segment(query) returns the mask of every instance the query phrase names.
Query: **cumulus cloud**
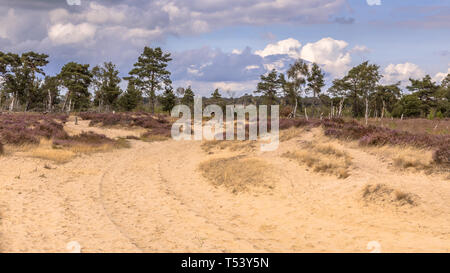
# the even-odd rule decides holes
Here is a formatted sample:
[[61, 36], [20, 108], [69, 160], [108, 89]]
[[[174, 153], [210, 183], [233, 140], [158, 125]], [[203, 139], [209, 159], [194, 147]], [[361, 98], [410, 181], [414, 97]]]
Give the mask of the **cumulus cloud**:
[[[183, 36], [208, 32], [225, 26], [248, 25], [257, 26], [276, 23], [308, 24], [333, 22], [332, 17], [346, 5], [346, 0], [306, 0], [302, 1], [290, 0], [225, 0], [209, 1], [201, 0], [185, 1], [181, 0], [161, 1], [101, 0], [88, 1], [70, 0], [63, 1], [51, 0], [26, 0], [16, 1], [0, 0], [0, 46], [5, 50], [15, 51], [24, 50], [41, 50], [45, 52], [51, 52], [54, 59], [64, 59], [64, 55], [54, 56], [62, 52], [71, 52], [70, 57], [80, 60], [87, 59], [95, 60], [100, 56], [117, 54], [131, 56], [130, 51], [137, 55], [139, 49], [146, 45], [163, 42], [168, 36]], [[263, 69], [263, 63], [244, 65], [257, 65]], [[298, 55], [294, 49], [289, 55]], [[84, 50], [73, 50], [78, 46]], [[269, 38], [274, 39], [274, 35], [270, 33]], [[241, 51], [234, 51], [238, 56]], [[120, 59], [120, 55], [113, 58]], [[252, 71], [258, 69], [246, 69]]]
[[14, 22], [14, 21], [18, 20], [18, 18], [15, 13], [14, 9], [9, 9], [6, 14], [7, 15], [3, 15], [0, 19], [0, 38], [8, 39], [12, 39], [14, 34], [14, 29], [11, 29], [11, 27], [10, 22]]
[[243, 82], [217, 82], [213, 83], [213, 87], [214, 89], [218, 88], [223, 91], [228, 95], [230, 95], [234, 96], [239, 95], [245, 92], [250, 93], [252, 93], [255, 89], [255, 87], [257, 83], [257, 81], [247, 81]]
[[351, 51], [353, 53], [363, 54], [366, 53], [370, 53], [370, 49], [366, 46], [362, 45], [357, 45], [353, 47]]
[[447, 70], [447, 72], [440, 72], [436, 74], [433, 78], [433, 80], [439, 83], [442, 82], [443, 79], [449, 74], [450, 74], [450, 66]]
[[340, 40], [336, 40], [332, 38], [328, 37], [320, 40], [314, 43], [308, 43], [302, 48], [301, 53], [301, 58], [310, 62], [314, 62], [318, 64], [323, 66], [324, 70], [330, 73], [335, 76], [342, 76], [349, 68], [351, 61], [351, 56], [349, 51], [347, 50], [348, 44], [347, 42]]
[[287, 55], [292, 58], [299, 58], [300, 56], [300, 52], [301, 44], [298, 40], [291, 38], [287, 38], [289, 39], [282, 40], [272, 44], [268, 44], [263, 50], [259, 50], [255, 51], [255, 54], [260, 56], [262, 57], [266, 57], [272, 55]]
[[59, 45], [66, 44], [79, 43], [91, 39], [95, 36], [96, 31], [96, 27], [88, 23], [83, 23], [76, 25], [69, 23], [65, 24], [56, 24], [50, 27], [48, 33], [49, 38], [53, 43]]
[[398, 64], [390, 64], [384, 69], [383, 82], [388, 84], [392, 84], [398, 82], [399, 80], [402, 84], [406, 84], [409, 78], [422, 78], [425, 74], [424, 72], [418, 65], [408, 62], [404, 63]]

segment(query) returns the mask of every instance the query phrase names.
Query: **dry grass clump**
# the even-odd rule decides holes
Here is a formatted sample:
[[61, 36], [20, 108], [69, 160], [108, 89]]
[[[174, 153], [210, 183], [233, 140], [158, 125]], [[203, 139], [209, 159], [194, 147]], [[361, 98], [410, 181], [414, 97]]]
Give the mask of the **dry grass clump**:
[[287, 141], [294, 138], [299, 137], [300, 135], [304, 130], [305, 129], [301, 128], [292, 127], [284, 130], [282, 130], [280, 132], [280, 141], [282, 142]]
[[385, 146], [367, 147], [363, 147], [364, 150], [381, 157], [386, 159], [392, 160], [392, 166], [399, 170], [416, 171], [425, 171], [427, 172], [435, 170], [436, 165], [433, 159], [433, 151], [423, 148], [423, 149], [410, 146], [404, 146], [383, 145]]
[[411, 206], [415, 206], [419, 205], [419, 198], [416, 194], [405, 192], [391, 188], [385, 184], [378, 183], [376, 184], [369, 184], [364, 187], [362, 191], [362, 197], [363, 201], [369, 204], [386, 205], [392, 205], [400, 207], [406, 205]]
[[261, 187], [273, 188], [273, 183], [274, 179], [272, 177], [270, 165], [259, 159], [255, 158], [247, 158], [240, 156], [235, 157], [212, 159], [200, 164], [199, 169], [204, 177], [208, 179], [214, 186], [223, 186], [233, 193], [237, 193], [249, 190], [249, 188], [254, 186]]
[[171, 138], [171, 131], [164, 128], [154, 128], [142, 134], [141, 133], [140, 139], [144, 141], [150, 142], [159, 141], [163, 141], [167, 140]]
[[27, 153], [32, 157], [53, 161], [57, 163], [66, 163], [75, 157], [80, 154], [90, 154], [100, 152], [105, 152], [120, 148], [126, 148], [130, 147], [129, 143], [124, 139], [112, 140], [102, 135], [100, 135], [90, 132], [87, 133], [83, 132], [82, 134], [75, 136], [69, 140], [63, 141], [58, 141], [41, 138], [39, 145], [29, 146], [26, 149]]
[[48, 140], [42, 139], [39, 145], [35, 147], [30, 149], [29, 154], [32, 157], [53, 161], [57, 163], [65, 163], [69, 161], [75, 157], [76, 153], [73, 151], [65, 149], [55, 149], [52, 143]]
[[393, 162], [394, 166], [400, 169], [405, 169], [412, 168], [416, 170], [427, 170], [431, 168], [432, 167], [430, 163], [425, 161], [417, 155], [413, 156], [407, 155], [399, 155], [393, 159]]
[[4, 152], [4, 148], [2, 143], [0, 141], [0, 154], [1, 156]]
[[336, 177], [344, 179], [351, 175], [350, 174], [349, 169], [351, 165], [351, 158], [346, 152], [335, 147], [331, 144], [321, 144], [315, 145], [311, 143], [304, 146], [304, 150], [292, 151], [288, 151], [281, 156], [288, 158], [296, 160], [299, 164], [304, 164], [310, 168], [312, 168], [314, 172], [323, 173], [338, 176]]
[[207, 153], [211, 153], [215, 150], [227, 150], [235, 152], [239, 151], [240, 152], [251, 152], [255, 150], [256, 145], [256, 141], [248, 140], [244, 141], [234, 140], [213, 140], [209, 141], [204, 141], [201, 145], [202, 149]]

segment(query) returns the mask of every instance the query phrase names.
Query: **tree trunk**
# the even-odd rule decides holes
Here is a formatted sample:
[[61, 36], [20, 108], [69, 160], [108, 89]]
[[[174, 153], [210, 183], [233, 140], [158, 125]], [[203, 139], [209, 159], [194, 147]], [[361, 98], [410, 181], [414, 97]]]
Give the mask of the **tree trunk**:
[[63, 107], [62, 108], [62, 112], [64, 112], [66, 108], [68, 99], [69, 99], [71, 93], [70, 90], [69, 90], [66, 95], [66, 97], [64, 101]]
[[305, 117], [308, 122], [308, 117], [306, 109], [306, 107], [304, 107]]
[[383, 105], [381, 115], [381, 119], [382, 121], [384, 117], [385, 107], [385, 101], [384, 100], [382, 101]]
[[343, 97], [340, 101], [339, 106], [338, 117], [340, 118], [342, 114], [343, 105], [344, 101], [344, 99]]
[[9, 108], [9, 111], [13, 111], [14, 110], [15, 102], [16, 93], [14, 92], [12, 96], [12, 100]]
[[293, 111], [291, 114], [293, 119], [294, 118], [296, 117], [296, 116], [298, 101], [296, 96], [295, 98], [295, 103]]
[[69, 102], [68, 111], [66, 112], [70, 113], [71, 111], [72, 101], [70, 97]]
[[368, 99], [366, 96], [365, 101], [365, 123], [367, 126], [368, 122], [369, 108], [369, 106]]
[[52, 98], [50, 90], [48, 90], [48, 105], [47, 109], [48, 107], [48, 112], [52, 112]]

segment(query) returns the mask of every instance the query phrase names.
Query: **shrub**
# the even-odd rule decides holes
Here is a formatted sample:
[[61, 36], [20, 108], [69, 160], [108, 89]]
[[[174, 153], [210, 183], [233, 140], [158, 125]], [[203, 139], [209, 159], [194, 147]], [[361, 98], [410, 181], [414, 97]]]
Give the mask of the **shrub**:
[[442, 146], [435, 150], [433, 154], [433, 159], [436, 163], [441, 164], [450, 165], [450, 146], [448, 145], [442, 145]]
[[344, 139], [359, 140], [359, 145], [384, 145], [388, 144], [393, 145], [410, 145], [421, 148], [428, 148], [435, 149], [435, 153], [433, 158], [436, 163], [441, 164], [447, 164], [450, 160], [450, 149], [448, 143], [450, 143], [450, 135], [415, 134], [408, 132], [395, 130], [371, 125], [367, 126], [364, 126], [354, 121], [349, 122], [345, 122], [341, 120], [326, 120], [322, 122], [325, 130], [324, 132], [327, 136]]

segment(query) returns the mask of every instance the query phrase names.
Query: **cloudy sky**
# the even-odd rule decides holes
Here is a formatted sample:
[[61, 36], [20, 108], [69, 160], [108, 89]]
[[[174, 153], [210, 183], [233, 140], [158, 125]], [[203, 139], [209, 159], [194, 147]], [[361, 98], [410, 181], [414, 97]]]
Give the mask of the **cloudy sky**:
[[273, 68], [283, 71], [297, 58], [318, 63], [326, 73], [328, 82], [335, 77], [340, 77], [352, 67], [365, 60], [379, 64], [384, 75], [383, 82], [390, 83], [401, 81], [406, 85], [408, 77], [420, 77], [428, 74], [438, 81], [450, 72], [450, 0], [229, 0], [45, 0], [0, 0], [0, 51], [18, 53], [30, 50], [50, 54], [50, 63], [46, 69], [47, 74], [57, 74], [65, 62], [72, 61], [96, 65], [109, 60], [117, 64], [122, 76], [126, 75], [145, 46], [160, 47], [172, 53], [173, 59], [170, 65], [174, 87], [191, 85], [196, 93], [208, 95], [215, 87], [240, 94], [253, 92], [260, 75]]

